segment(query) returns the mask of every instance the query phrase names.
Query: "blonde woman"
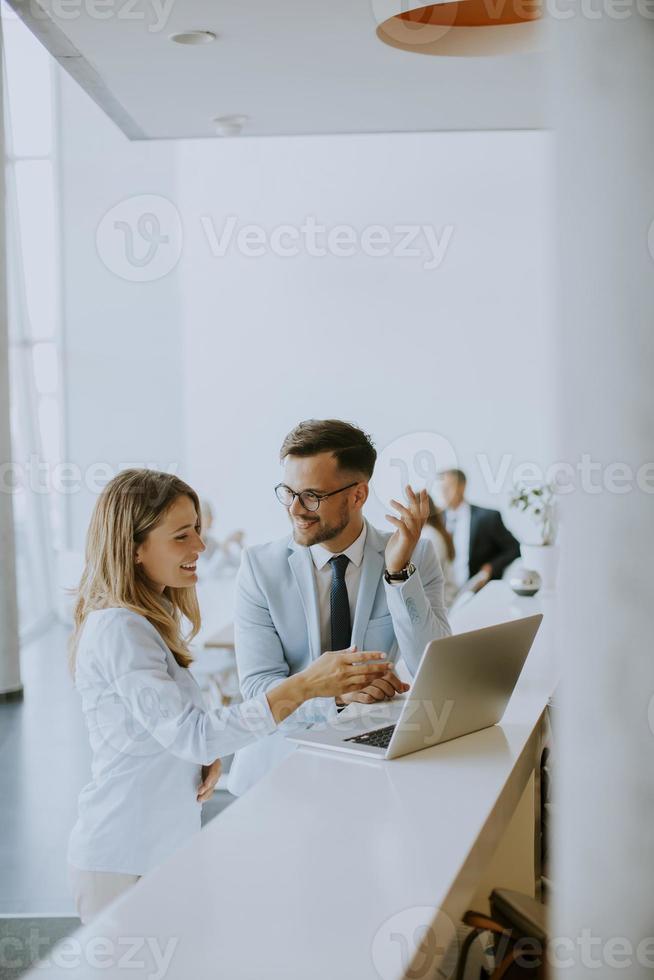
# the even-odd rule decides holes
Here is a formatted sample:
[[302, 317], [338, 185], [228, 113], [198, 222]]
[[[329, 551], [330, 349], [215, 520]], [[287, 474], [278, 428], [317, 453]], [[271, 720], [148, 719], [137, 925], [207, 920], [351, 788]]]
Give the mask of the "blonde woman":
[[[79, 586], [71, 648], [71, 663], [89, 731], [92, 751], [92, 780], [80, 793], [78, 819], [71, 835], [68, 858], [71, 881], [79, 916], [85, 923], [118, 894], [170, 854], [200, 827], [201, 803], [211, 795], [220, 771], [219, 759], [266, 735], [303, 703], [313, 697], [334, 697], [364, 688], [388, 669], [381, 653], [349, 651], [323, 654], [306, 668], [265, 694], [239, 705], [209, 711], [204, 705], [198, 686], [188, 669], [191, 659], [187, 645], [201, 626], [195, 589], [197, 560], [203, 549], [199, 501], [194, 491], [174, 475], [137, 469], [124, 471], [108, 484], [96, 503], [88, 534], [85, 569]], [[188, 636], [182, 633], [183, 620], [190, 624]]]

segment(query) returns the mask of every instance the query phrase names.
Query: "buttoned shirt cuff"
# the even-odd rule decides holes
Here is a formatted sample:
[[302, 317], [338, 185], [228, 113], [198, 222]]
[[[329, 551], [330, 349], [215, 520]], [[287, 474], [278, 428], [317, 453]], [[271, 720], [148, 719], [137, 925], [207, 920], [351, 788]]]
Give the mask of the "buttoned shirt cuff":
[[271, 709], [266, 693], [265, 692], [251, 699], [252, 705], [260, 705], [260, 708], [255, 709], [260, 720], [262, 734], [268, 734], [276, 730], [278, 726]]
[[[388, 596], [389, 611], [392, 615], [399, 611], [398, 601], [402, 604], [409, 614], [411, 621], [414, 625], [419, 621], [420, 617], [416, 613], [416, 604], [414, 600], [424, 605], [428, 604], [425, 596], [419, 571], [417, 568], [416, 571], [404, 581], [390, 583], [384, 580], [384, 586]], [[406, 600], [410, 598], [408, 606]]]

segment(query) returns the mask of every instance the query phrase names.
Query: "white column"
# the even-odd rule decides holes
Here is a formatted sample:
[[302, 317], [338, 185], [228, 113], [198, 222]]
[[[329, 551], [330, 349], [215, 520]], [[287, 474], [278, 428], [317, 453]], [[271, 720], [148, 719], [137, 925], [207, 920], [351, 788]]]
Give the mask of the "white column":
[[554, 24], [553, 87], [557, 144], [558, 298], [558, 425], [560, 458], [586, 469], [576, 493], [565, 500], [558, 632], [565, 677], [558, 720], [559, 773], [554, 876], [558, 891], [553, 928], [568, 944], [558, 946], [559, 978], [650, 977], [654, 966], [654, 940], [638, 949], [639, 943], [654, 934], [654, 541], [654, 389], [654, 173], [654, 5], [649, 6], [650, 20], [637, 11], [646, 4], [583, 3], [574, 7], [574, 16]]
[[[5, 490], [4, 482], [0, 482], [0, 699], [21, 692], [16, 585], [12, 495]], [[8, 328], [7, 315], [6, 274], [4, 138], [3, 118], [0, 112], [0, 346], [0, 465], [10, 463], [12, 458], [10, 421]], [[3, 74], [2, 69], [2, 27], [0, 22], [0, 107], [2, 103]]]

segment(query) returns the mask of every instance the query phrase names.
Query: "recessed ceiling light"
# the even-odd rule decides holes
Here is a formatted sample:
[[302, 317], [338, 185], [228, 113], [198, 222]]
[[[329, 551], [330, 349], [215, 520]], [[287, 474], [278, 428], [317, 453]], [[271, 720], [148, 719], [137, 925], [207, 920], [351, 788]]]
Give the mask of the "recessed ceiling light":
[[217, 35], [211, 31], [199, 30], [183, 32], [170, 35], [169, 39], [175, 43], [187, 45], [201, 45], [211, 43], [216, 40]]
[[238, 114], [217, 117], [213, 120], [213, 124], [216, 135], [223, 136], [236, 136], [240, 134], [245, 124], [249, 119], [248, 115]]

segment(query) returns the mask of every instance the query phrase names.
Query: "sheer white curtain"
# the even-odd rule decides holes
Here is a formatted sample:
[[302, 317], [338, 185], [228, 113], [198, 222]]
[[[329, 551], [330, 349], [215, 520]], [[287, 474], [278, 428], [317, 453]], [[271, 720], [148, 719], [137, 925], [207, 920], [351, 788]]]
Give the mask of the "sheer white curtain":
[[52, 619], [54, 604], [54, 549], [61, 542], [63, 508], [54, 478], [61, 460], [60, 335], [57, 219], [54, 158], [55, 141], [53, 68], [50, 57], [9, 7], [2, 6], [6, 94], [4, 99], [7, 260], [11, 385], [11, 421], [14, 463], [11, 472], [4, 475], [5, 486], [11, 482], [15, 528], [18, 593], [21, 634], [28, 635], [45, 627]]
[[[14, 527], [11, 496], [3, 487], [0, 493], [0, 700], [21, 692], [18, 634], [18, 620], [16, 596]], [[0, 172], [0, 464], [5, 468], [11, 463], [12, 453], [9, 417], [9, 357], [6, 288], [6, 260], [4, 175]], [[0, 23], [0, 93], [4, 91], [3, 72], [2, 32]], [[0, 116], [0, 153], [4, 153], [4, 123]]]

